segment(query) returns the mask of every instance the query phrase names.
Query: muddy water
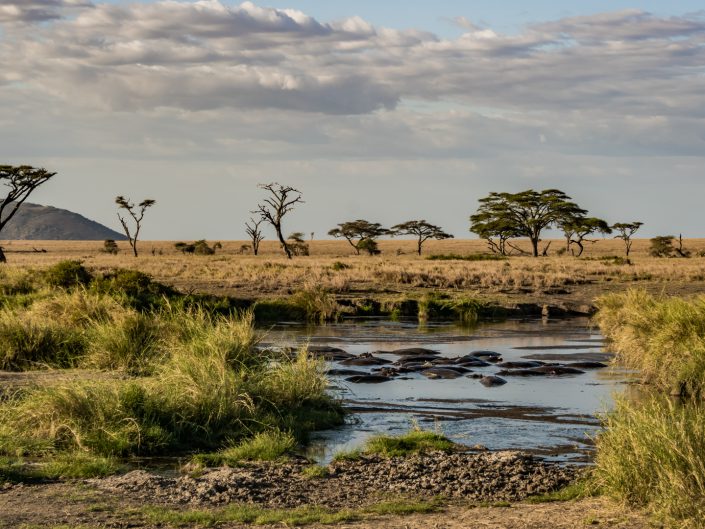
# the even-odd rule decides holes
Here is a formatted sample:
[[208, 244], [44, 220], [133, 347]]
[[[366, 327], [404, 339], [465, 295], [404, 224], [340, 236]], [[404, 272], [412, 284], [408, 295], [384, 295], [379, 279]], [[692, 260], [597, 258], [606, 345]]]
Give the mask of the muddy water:
[[[595, 414], [610, 408], [613, 393], [629, 380], [629, 372], [604, 367], [577, 375], [538, 377], [503, 377], [508, 383], [499, 387], [484, 387], [478, 380], [465, 377], [447, 380], [431, 380], [416, 372], [379, 384], [356, 384], [345, 381], [345, 377], [331, 377], [332, 391], [341, 397], [352, 414], [346, 426], [317, 434], [310, 456], [326, 463], [334, 453], [359, 447], [368, 437], [376, 433], [399, 434], [416, 424], [426, 428], [436, 428], [456, 442], [471, 446], [481, 445], [491, 449], [521, 449], [534, 452], [555, 460], [579, 462], [589, 461], [592, 445], [590, 438], [600, 428]], [[471, 328], [448, 323], [419, 324], [414, 322], [395, 322], [375, 320], [349, 321], [322, 326], [278, 325], [268, 330], [267, 341], [278, 345], [311, 344], [336, 346], [354, 355], [375, 351], [375, 355], [395, 362], [399, 355], [378, 352], [410, 347], [424, 347], [438, 351], [442, 357], [459, 357], [477, 350], [490, 350], [501, 354], [505, 362], [533, 358], [562, 363], [586, 360], [607, 360], [610, 355], [603, 352], [603, 339], [584, 318], [564, 320], [517, 320], [484, 324]], [[476, 373], [494, 375], [501, 369], [493, 365], [471, 369]], [[351, 367], [356, 370], [370, 372], [374, 367]], [[336, 363], [331, 363], [331, 368], [342, 368]]]

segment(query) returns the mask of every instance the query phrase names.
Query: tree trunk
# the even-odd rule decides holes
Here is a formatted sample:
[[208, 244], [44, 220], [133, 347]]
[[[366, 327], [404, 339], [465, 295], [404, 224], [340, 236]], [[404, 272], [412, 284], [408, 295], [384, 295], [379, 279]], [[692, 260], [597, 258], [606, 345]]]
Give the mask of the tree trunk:
[[422, 252], [422, 241], [420, 240], [418, 240], [417, 249], [418, 255], [421, 256]]
[[576, 257], [580, 257], [582, 254], [584, 250], [584, 245], [583, 247], [582, 241], [576, 241], [576, 245], [577, 244], [579, 248], [579, 252], [578, 252]]
[[530, 238], [532, 246], [533, 257], [538, 257], [539, 255], [538, 245], [539, 243], [539, 238], [537, 237], [532, 237]]
[[0, 263], [6, 263], [7, 261], [2, 247], [0, 247]]
[[283, 237], [281, 230], [281, 226], [275, 226], [278, 238], [282, 247], [284, 250], [288, 259], [292, 259], [292, 255], [288, 245]]

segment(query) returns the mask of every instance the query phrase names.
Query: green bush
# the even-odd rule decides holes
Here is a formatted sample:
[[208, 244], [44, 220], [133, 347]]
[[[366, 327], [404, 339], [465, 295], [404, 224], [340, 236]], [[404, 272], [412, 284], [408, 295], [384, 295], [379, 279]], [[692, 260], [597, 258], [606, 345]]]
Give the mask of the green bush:
[[78, 286], [87, 286], [93, 278], [89, 271], [82, 265], [81, 261], [71, 260], [64, 260], [44, 270], [43, 274], [43, 278], [47, 285], [66, 289]]

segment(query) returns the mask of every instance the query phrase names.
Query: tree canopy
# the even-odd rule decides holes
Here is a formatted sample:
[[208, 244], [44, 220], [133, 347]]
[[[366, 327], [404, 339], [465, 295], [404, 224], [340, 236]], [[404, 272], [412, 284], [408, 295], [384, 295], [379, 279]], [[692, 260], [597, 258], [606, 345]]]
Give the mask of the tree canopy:
[[338, 238], [345, 238], [354, 249], [359, 256], [361, 250], [364, 250], [371, 254], [378, 253], [375, 240], [379, 237], [391, 233], [388, 229], [384, 228], [378, 223], [372, 223], [366, 220], [359, 219], [357, 220], [340, 223], [336, 228], [329, 230], [328, 235]]
[[[43, 168], [36, 168], [26, 165], [17, 166], [5, 165], [0, 165], [0, 182], [8, 188], [5, 196], [0, 203], [0, 232], [18, 211], [20, 207], [35, 189], [57, 174], [49, 171]], [[0, 247], [0, 262], [5, 262], [5, 256]]]
[[[470, 217], [472, 231], [487, 239], [493, 249], [504, 253], [507, 240], [514, 237], [528, 237], [531, 243], [532, 252], [535, 257], [539, 255], [539, 244], [543, 230], [570, 219], [584, 216], [587, 212], [574, 203], [570, 197], [560, 190], [552, 189], [537, 191], [531, 189], [517, 193], [499, 193], [493, 192], [479, 201], [480, 205], [476, 214]], [[499, 242], [493, 241], [494, 237], [499, 238]]]
[[433, 225], [424, 220], [413, 220], [398, 224], [392, 227], [390, 232], [393, 236], [402, 235], [414, 235], [417, 239], [417, 253], [421, 256], [423, 243], [429, 239], [441, 240], [451, 238], [453, 238], [453, 235], [446, 233], [438, 226]]

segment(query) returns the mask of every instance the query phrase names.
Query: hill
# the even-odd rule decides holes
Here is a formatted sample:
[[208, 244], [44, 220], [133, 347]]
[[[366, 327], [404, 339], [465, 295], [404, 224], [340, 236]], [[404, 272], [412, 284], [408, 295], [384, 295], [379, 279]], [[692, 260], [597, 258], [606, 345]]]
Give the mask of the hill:
[[5, 240], [103, 240], [107, 239], [126, 240], [124, 235], [79, 214], [59, 208], [28, 203], [24, 203], [16, 214], [0, 233], [0, 239]]

